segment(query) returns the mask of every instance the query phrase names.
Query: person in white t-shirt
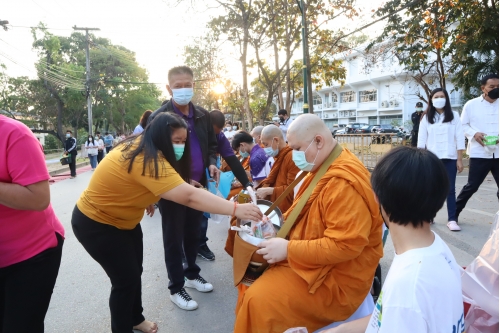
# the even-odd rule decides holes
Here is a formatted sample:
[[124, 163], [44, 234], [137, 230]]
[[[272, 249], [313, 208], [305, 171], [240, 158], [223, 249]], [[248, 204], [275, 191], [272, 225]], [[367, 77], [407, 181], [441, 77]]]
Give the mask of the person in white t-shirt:
[[229, 121], [226, 125], [226, 129], [227, 129], [224, 133], [224, 134], [229, 141], [231, 142], [231, 141], [236, 133], [237, 133], [236, 130], [237, 127], [232, 125]]
[[398, 147], [385, 155], [376, 166], [372, 174], [371, 180], [374, 193], [381, 207], [381, 213], [390, 232], [396, 253], [380, 295], [372, 315], [340, 325], [322, 333], [461, 333], [465, 332], [460, 270], [451, 251], [442, 239], [430, 229], [430, 222], [443, 205], [448, 193], [449, 185], [446, 169], [438, 158], [430, 151], [407, 147]]
[[99, 131], [97, 131], [96, 133], [95, 140], [96, 144], [97, 142], [98, 149], [97, 160], [97, 164], [99, 164], [103, 158], [104, 156], [105, 147], [104, 146], [104, 142]]

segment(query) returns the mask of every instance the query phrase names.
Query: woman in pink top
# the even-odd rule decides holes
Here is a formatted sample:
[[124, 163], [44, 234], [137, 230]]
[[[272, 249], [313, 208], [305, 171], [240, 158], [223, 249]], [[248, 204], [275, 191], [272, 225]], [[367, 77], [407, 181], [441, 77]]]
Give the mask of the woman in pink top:
[[41, 145], [30, 130], [20, 122], [0, 115], [0, 132], [2, 136], [0, 143], [0, 332], [33, 333], [44, 333], [44, 321], [60, 266], [63, 242], [64, 228], [55, 215], [50, 203], [49, 177]]

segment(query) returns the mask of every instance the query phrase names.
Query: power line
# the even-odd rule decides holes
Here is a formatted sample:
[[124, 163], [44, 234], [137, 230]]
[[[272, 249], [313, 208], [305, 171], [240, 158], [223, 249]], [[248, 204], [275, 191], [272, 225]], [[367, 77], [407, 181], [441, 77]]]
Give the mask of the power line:
[[[35, 29], [39, 27], [33, 26], [26, 26], [10, 25], [9, 23], [8, 27], [13, 28], [22, 28]], [[68, 31], [72, 31], [72, 29], [64, 28], [54, 28], [44, 27], [44, 29], [51, 30], [59, 30]]]

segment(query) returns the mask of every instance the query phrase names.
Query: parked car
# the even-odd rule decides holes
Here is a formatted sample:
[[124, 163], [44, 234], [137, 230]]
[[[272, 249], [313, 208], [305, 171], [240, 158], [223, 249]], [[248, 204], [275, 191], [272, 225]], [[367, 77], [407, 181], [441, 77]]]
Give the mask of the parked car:
[[331, 130], [332, 135], [333, 135], [334, 137], [337, 132], [338, 131], [344, 128], [346, 126], [344, 125], [340, 124], [342, 125], [334, 125]]
[[352, 134], [356, 132], [356, 130], [364, 126], [365, 126], [369, 125], [365, 123], [351, 123], [346, 126], [346, 133]]
[[398, 133], [401, 131], [398, 128], [394, 127], [391, 125], [380, 125], [380, 128], [376, 131], [379, 133]]
[[336, 131], [334, 135], [347, 134], [347, 127], [343, 127], [345, 128], [342, 128]]
[[380, 126], [381, 125], [366, 125], [356, 130], [356, 133], [375, 133], [378, 128], [379, 130]]

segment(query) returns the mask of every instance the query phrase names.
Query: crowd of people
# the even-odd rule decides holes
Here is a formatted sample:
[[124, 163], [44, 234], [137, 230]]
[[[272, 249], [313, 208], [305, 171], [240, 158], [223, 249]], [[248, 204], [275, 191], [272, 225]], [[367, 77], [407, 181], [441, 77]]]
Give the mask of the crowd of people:
[[[164, 258], [171, 301], [182, 310], [195, 310], [199, 305], [187, 289], [210, 293], [215, 287], [202, 276], [197, 257], [212, 261], [216, 256], [207, 246], [208, 213], [234, 216], [232, 222], [243, 220], [256, 222], [263, 221], [263, 212], [253, 203], [240, 203], [234, 199], [242, 190], [253, 188], [257, 198], [279, 203], [288, 232], [285, 236], [266, 239], [259, 243], [256, 251], [270, 266], [251, 284], [237, 283], [235, 332], [282, 332], [295, 327], [306, 327], [309, 332], [347, 333], [352, 332], [465, 332], [460, 275], [457, 264], [448, 246], [430, 227], [446, 200], [449, 230], [459, 230], [458, 216], [490, 170], [498, 184], [498, 75], [489, 75], [481, 83], [483, 95], [466, 103], [461, 117], [451, 109], [448, 93], [442, 89], [433, 90], [426, 112], [419, 110], [417, 147], [400, 147], [392, 150], [381, 159], [371, 174], [354, 154], [340, 146], [322, 120], [314, 115], [305, 114], [292, 121], [286, 110], [278, 111], [279, 122], [253, 128], [250, 132], [240, 131], [237, 124], [228, 122], [219, 110], [208, 111], [192, 102], [195, 84], [193, 71], [184, 65], [169, 70], [167, 90], [172, 97], [154, 112], [147, 109], [131, 136], [112, 143], [109, 133], [89, 135], [85, 144], [94, 171], [89, 184], [75, 204], [71, 220], [72, 232], [91, 257], [102, 266], [112, 285], [109, 301], [112, 333], [131, 333], [133, 329], [148, 333], [156, 333], [159, 329], [157, 324], [144, 318], [142, 305], [143, 237], [140, 223], [145, 214], [153, 217], [157, 204], [161, 218]], [[49, 178], [40, 144], [27, 127], [17, 121], [0, 115], [0, 129], [7, 137], [0, 142], [0, 260], [0, 332], [41, 333], [60, 265], [65, 232], [50, 204]], [[373, 313], [354, 320], [353, 316], [364, 301], [370, 297], [375, 272], [383, 253], [383, 225], [390, 231], [396, 254]], [[233, 172], [230, 194], [225, 199], [206, 191], [209, 181], [219, 182], [221, 170]], [[467, 137], [470, 168], [468, 183], [455, 200], [455, 177], [463, 168], [464, 132]], [[76, 140], [68, 130], [64, 153], [72, 157], [71, 176], [75, 178]], [[234, 233], [229, 232], [225, 250], [233, 256]], [[496, 144], [487, 144], [490, 136], [497, 136]]]

